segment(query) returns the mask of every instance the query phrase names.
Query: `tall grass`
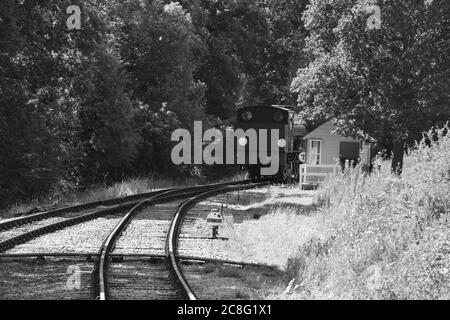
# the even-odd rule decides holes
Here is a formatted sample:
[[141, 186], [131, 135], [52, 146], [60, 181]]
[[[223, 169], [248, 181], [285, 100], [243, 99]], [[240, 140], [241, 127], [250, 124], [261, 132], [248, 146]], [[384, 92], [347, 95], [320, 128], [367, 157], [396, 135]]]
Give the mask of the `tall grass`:
[[438, 142], [433, 143], [431, 147], [419, 145], [405, 158], [405, 166], [401, 177], [390, 174], [388, 170], [377, 170], [369, 176], [363, 175], [358, 168], [353, 169], [349, 168], [333, 177], [321, 189], [325, 199], [329, 198], [329, 204], [319, 209], [315, 217], [322, 225], [321, 232], [316, 234], [300, 247], [296, 254], [289, 262], [288, 270], [295, 279], [296, 289], [293, 294], [283, 295], [282, 298], [303, 299], [450, 299], [450, 135], [443, 137], [440, 131]]
[[[239, 257], [238, 260], [243, 259], [255, 263], [277, 266], [279, 269], [286, 270], [289, 266], [288, 262], [290, 258], [296, 254], [298, 247], [307, 241], [312, 237], [320, 233], [321, 225], [312, 217], [307, 216], [306, 211], [300, 205], [296, 206], [277, 206], [269, 211], [258, 220], [247, 220], [237, 226], [227, 226], [222, 233], [230, 239], [227, 243], [227, 250], [233, 253], [233, 256]], [[304, 214], [298, 214], [299, 211]]]

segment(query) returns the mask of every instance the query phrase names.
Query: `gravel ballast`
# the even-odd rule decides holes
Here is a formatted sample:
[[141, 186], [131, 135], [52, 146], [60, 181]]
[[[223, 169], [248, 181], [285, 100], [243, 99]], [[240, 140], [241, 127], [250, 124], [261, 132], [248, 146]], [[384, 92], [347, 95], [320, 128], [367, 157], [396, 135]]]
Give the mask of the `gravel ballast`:
[[28, 242], [17, 246], [5, 252], [6, 253], [87, 253], [98, 252], [102, 244], [120, 220], [120, 216], [113, 215], [100, 218], [63, 229], [59, 231], [41, 236]]

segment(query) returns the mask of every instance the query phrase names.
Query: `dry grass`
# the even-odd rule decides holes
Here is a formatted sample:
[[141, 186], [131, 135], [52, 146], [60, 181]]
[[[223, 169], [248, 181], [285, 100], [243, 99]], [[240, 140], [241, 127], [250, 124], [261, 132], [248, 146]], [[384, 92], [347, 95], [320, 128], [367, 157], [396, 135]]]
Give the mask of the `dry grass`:
[[236, 251], [243, 257], [252, 262], [276, 266], [283, 270], [288, 268], [289, 259], [297, 253], [298, 248], [313, 236], [321, 233], [322, 225], [318, 223], [316, 219], [302, 214], [302, 208], [295, 209], [294, 207], [280, 207], [270, 210], [268, 214], [264, 215], [258, 220], [248, 220], [228, 230], [227, 235], [230, 239], [227, 243], [229, 250]]
[[[284, 249], [291, 245], [298, 248], [289, 261], [287, 269], [293, 281], [291, 289], [280, 295], [284, 299], [450, 299], [450, 219], [450, 138], [448, 134], [431, 147], [420, 146], [406, 157], [405, 167], [401, 178], [390, 174], [387, 170], [382, 170], [369, 176], [363, 176], [358, 169], [349, 169], [333, 178], [323, 187], [322, 192], [330, 195], [331, 205], [322, 207], [311, 219], [310, 224], [315, 231], [309, 233], [304, 240], [303, 230], [311, 227], [300, 227], [299, 231], [300, 237], [285, 236], [293, 232], [281, 228], [284, 240], [274, 239]], [[276, 212], [279, 218], [292, 215]], [[280, 222], [289, 228], [290, 223]], [[296, 230], [297, 223], [291, 222]], [[269, 298], [278, 297], [271, 294]]]
[[[109, 186], [103, 185], [94, 186], [82, 192], [69, 192], [63, 193], [59, 192], [55, 192], [41, 199], [35, 199], [31, 201], [18, 203], [0, 213], [0, 218], [11, 218], [36, 208], [40, 211], [50, 210], [62, 207], [75, 205], [84, 203], [110, 199], [148, 192], [161, 189], [176, 187], [189, 186], [208, 183], [198, 178], [194, 178], [182, 180], [162, 179], [155, 179], [151, 177], [143, 177], [125, 180]], [[222, 181], [235, 181], [243, 178], [242, 175], [237, 175], [225, 180]]]
[[155, 180], [151, 178], [135, 178], [108, 186], [94, 186], [83, 192], [68, 192], [64, 194], [58, 193], [53, 193], [42, 199], [33, 199], [35, 200], [15, 204], [0, 215], [4, 218], [12, 217], [37, 207], [41, 211], [90, 202], [104, 200], [136, 194], [169, 187], [173, 186], [173, 181], [167, 180]]

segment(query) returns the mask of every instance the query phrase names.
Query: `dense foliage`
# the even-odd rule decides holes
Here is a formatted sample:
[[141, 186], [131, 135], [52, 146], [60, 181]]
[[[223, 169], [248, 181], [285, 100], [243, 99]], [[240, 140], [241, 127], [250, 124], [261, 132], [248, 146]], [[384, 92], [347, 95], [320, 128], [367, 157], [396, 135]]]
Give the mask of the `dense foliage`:
[[[160, 174], [183, 176], [194, 174], [217, 175], [224, 171], [220, 168], [174, 167], [170, 160], [171, 132], [179, 127], [190, 128], [195, 120], [203, 120], [205, 128], [211, 126], [223, 127], [229, 123], [236, 107], [248, 103], [266, 102], [276, 103], [293, 101], [289, 87], [296, 70], [302, 65], [301, 47], [305, 37], [301, 20], [306, 1], [284, 0], [271, 1], [227, 0], [183, 0], [176, 2], [157, 0], [90, 0], [2, 0], [0, 4], [0, 207], [46, 193], [55, 188], [60, 191], [75, 187], [82, 188], [98, 183], [111, 183], [128, 176]], [[79, 5], [81, 9], [81, 29], [67, 30], [66, 21], [70, 15], [65, 11], [69, 5]]]
[[[394, 152], [393, 170], [402, 164], [404, 145], [413, 145], [415, 140], [420, 139], [422, 133], [434, 125], [443, 125], [450, 117], [450, 2], [446, 0], [425, 1], [421, 0], [312, 0], [304, 15], [305, 27], [310, 33], [307, 42], [307, 49], [313, 59], [306, 68], [300, 69], [293, 83], [293, 89], [298, 95], [298, 105], [302, 115], [311, 120], [334, 118], [341, 131], [347, 134], [353, 134], [362, 131], [376, 139], [386, 148]], [[378, 5], [380, 9], [380, 28], [368, 29], [367, 22], [373, 12], [369, 9], [371, 5]]]

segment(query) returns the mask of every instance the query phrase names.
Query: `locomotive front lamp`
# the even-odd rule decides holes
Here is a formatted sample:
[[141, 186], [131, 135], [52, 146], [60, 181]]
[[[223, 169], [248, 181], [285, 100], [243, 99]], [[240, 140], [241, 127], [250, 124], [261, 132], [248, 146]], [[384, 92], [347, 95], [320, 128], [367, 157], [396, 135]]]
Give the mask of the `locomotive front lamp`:
[[284, 120], [284, 116], [282, 112], [278, 111], [274, 113], [273, 117], [274, 121], [279, 122], [283, 121]]
[[247, 138], [243, 137], [241, 137], [238, 142], [240, 144], [238, 145], [245, 146], [247, 145]]
[[278, 140], [278, 146], [281, 148], [287, 147], [286, 146], [287, 143], [286, 140], [282, 138]]

